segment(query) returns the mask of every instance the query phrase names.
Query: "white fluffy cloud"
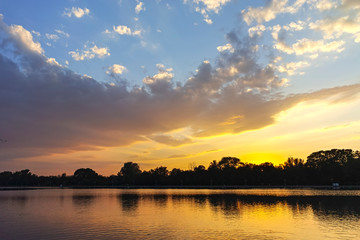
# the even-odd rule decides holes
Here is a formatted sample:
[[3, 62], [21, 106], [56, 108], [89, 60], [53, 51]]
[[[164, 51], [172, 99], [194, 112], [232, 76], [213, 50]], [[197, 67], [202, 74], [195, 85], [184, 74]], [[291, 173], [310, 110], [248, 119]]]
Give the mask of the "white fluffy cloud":
[[52, 65], [59, 66], [57, 67], [62, 67], [61, 64], [58, 63], [55, 58], [49, 58], [47, 59], [47, 63], [48, 63]]
[[113, 27], [113, 30], [117, 33], [121, 35], [132, 35], [132, 32], [130, 28], [124, 25], [120, 25], [115, 27]]
[[217, 49], [219, 52], [223, 52], [228, 51], [232, 53], [234, 52], [234, 50], [233, 46], [229, 43], [226, 43], [228, 44], [222, 46], [218, 46]]
[[232, 0], [193, 0], [194, 3], [198, 4], [202, 3], [207, 11], [212, 11], [216, 13], [218, 13], [224, 5], [231, 1]]
[[83, 8], [77, 7], [73, 7], [70, 9], [66, 8], [63, 14], [66, 16], [71, 17], [73, 16], [77, 18], [81, 18], [85, 16], [85, 15], [89, 15], [90, 14], [90, 10], [87, 8], [81, 9]]
[[90, 49], [97, 57], [102, 58], [106, 56], [110, 56], [109, 49], [107, 48], [100, 48], [95, 45], [91, 48]]
[[113, 31], [108, 31], [110, 30], [106, 29], [105, 33], [110, 34], [115, 33], [121, 35], [125, 35], [140, 36], [142, 31], [140, 30], [130, 30], [132, 29], [125, 25], [119, 25], [117, 26], [113, 26]]
[[107, 74], [118, 74], [120, 75], [127, 71], [127, 68], [126, 67], [119, 64], [114, 64], [108, 68]]
[[140, 1], [137, 1], [138, 4], [136, 5], [135, 9], [135, 13], [138, 14], [142, 11], [145, 11], [144, 3]]
[[81, 51], [80, 50], [72, 51], [69, 52], [73, 59], [77, 61], [81, 61], [89, 59], [92, 59], [96, 57], [101, 58], [103, 58], [110, 55], [109, 49], [104, 47], [102, 48], [100, 48], [96, 45], [92, 46], [94, 47], [89, 48], [86, 46], [85, 45], [85, 49]]
[[42, 48], [40, 43], [33, 40], [33, 36], [30, 32], [19, 25], [13, 25], [9, 26], [5, 25], [2, 21], [2, 16], [0, 13], [0, 30], [6, 31], [14, 40], [22, 44], [19, 45], [21, 46], [25, 46], [24, 50], [32, 51], [37, 53], [39, 54], [43, 54], [44, 50]]
[[[196, 5], [195, 10], [203, 15], [204, 19], [204, 21], [208, 24], [212, 24], [213, 22], [210, 18], [209, 14], [213, 12], [214, 13], [218, 14], [222, 7], [232, 0], [192, 0], [191, 2]], [[185, 3], [189, 2], [186, 0], [184, 0]]]
[[263, 25], [257, 25], [248, 29], [248, 33], [250, 37], [254, 37], [255, 35], [255, 34], [260, 36], [262, 35], [262, 31], [263, 33], [266, 29], [267, 28]]

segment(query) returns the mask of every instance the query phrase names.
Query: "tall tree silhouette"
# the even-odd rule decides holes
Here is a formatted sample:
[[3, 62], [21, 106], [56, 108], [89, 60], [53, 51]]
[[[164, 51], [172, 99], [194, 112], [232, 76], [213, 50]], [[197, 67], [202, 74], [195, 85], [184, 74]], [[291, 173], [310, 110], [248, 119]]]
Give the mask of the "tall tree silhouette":
[[93, 170], [89, 168], [79, 168], [81, 169], [77, 169], [74, 173], [74, 179], [77, 185], [97, 185], [98, 183], [98, 179], [99, 175]]
[[118, 171], [118, 176], [122, 178], [123, 182], [127, 184], [135, 184], [136, 181], [141, 172], [139, 165], [137, 163], [129, 162], [125, 162], [119, 173]]

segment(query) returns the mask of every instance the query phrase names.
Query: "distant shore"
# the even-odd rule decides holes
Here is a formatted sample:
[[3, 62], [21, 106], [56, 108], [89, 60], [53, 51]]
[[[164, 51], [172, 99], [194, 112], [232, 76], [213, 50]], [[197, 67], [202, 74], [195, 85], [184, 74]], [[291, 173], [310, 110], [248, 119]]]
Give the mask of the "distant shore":
[[209, 185], [203, 186], [130, 186], [126, 186], [122, 185], [120, 186], [68, 186], [50, 187], [22, 186], [0, 187], [0, 191], [19, 190], [30, 190], [53, 189], [200, 189], [210, 189], [219, 190], [224, 189], [222, 190], [243, 189], [300, 189], [337, 190], [360, 190], [360, 185], [341, 185], [335, 188], [331, 185], [321, 185], [287, 186], [289, 185], [283, 186], [279, 185], [269, 186], [239, 186], [235, 185], [213, 186]]

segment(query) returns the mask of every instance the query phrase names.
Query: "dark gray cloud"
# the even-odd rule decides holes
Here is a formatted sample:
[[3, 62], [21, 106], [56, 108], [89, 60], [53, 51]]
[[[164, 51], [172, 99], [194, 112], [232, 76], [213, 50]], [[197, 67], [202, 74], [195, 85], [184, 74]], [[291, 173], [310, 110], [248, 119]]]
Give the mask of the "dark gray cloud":
[[4, 161], [13, 158], [100, 148], [106, 146], [120, 146], [140, 141], [148, 141], [146, 135], [156, 141], [172, 145], [190, 143], [190, 139], [177, 140], [165, 135], [169, 131], [186, 127], [193, 129], [195, 136], [209, 136], [221, 133], [237, 133], [248, 130], [261, 128], [274, 122], [274, 115], [293, 106], [298, 102], [311, 99], [318, 99], [344, 92], [340, 101], [360, 91], [360, 85], [347, 86], [306, 94], [301, 94], [285, 97], [275, 97], [281, 87], [281, 81], [271, 67], [257, 64], [256, 57], [251, 39], [240, 41], [234, 32], [229, 34], [228, 38], [234, 48], [234, 52], [221, 54], [215, 67], [207, 62], [201, 63], [196, 73], [188, 80], [181, 85], [172, 84], [171, 73], [161, 70], [158, 75], [148, 78], [143, 87], [130, 89], [125, 82], [120, 81], [115, 85], [103, 84], [90, 77], [82, 76], [57, 64], [48, 61], [38, 44], [34, 43], [29, 32], [19, 26], [8, 26], [0, 20], [0, 138], [9, 140], [0, 146], [0, 159]]

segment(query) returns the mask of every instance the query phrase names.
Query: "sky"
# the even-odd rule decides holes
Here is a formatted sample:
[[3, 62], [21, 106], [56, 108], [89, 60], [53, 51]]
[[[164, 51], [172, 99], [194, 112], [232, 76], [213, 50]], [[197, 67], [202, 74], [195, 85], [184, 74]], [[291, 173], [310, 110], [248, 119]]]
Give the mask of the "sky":
[[360, 0], [222, 0], [86, 1], [76, 0], [50, 1], [0, 0], [0, 171], [15, 171], [27, 168], [39, 175], [72, 174], [76, 169], [88, 167], [103, 175], [116, 174], [127, 161], [137, 162], [143, 171], [162, 166], [185, 169], [201, 164], [207, 167], [212, 160], [219, 160], [225, 156], [239, 157], [242, 162], [256, 163], [271, 162], [277, 165], [292, 157], [306, 158], [312, 152], [337, 148], [360, 149], [360, 33]]

